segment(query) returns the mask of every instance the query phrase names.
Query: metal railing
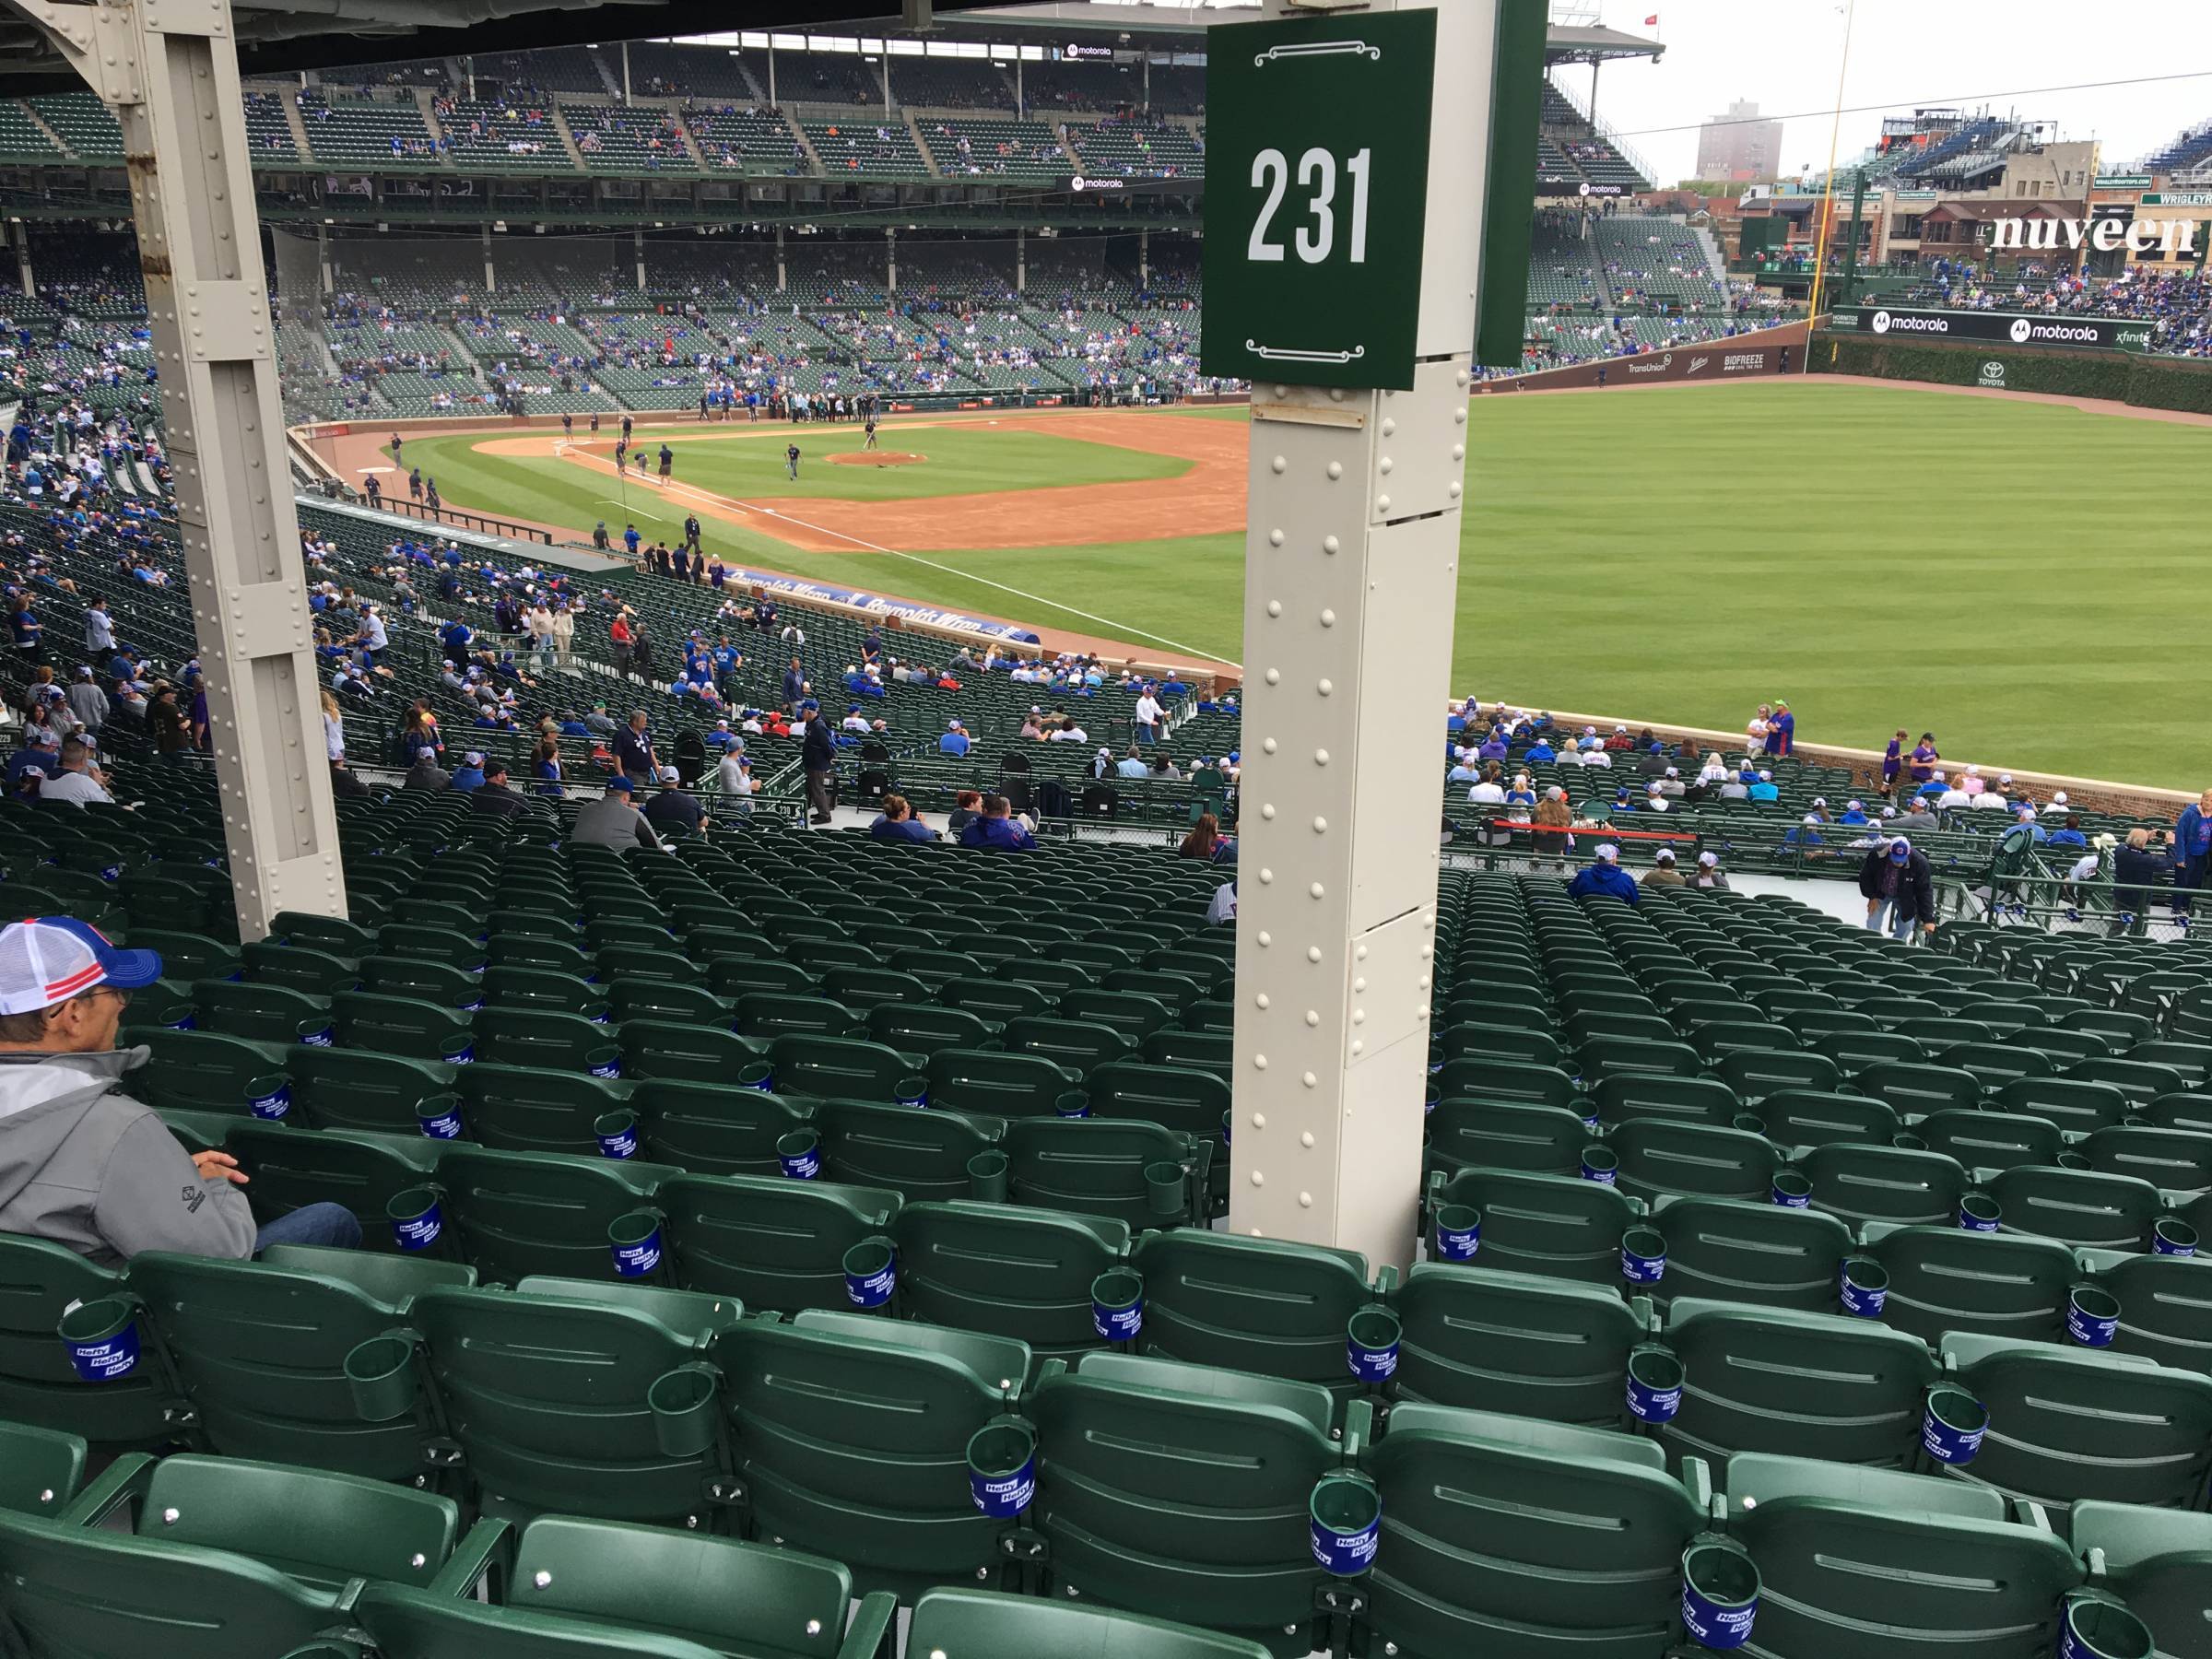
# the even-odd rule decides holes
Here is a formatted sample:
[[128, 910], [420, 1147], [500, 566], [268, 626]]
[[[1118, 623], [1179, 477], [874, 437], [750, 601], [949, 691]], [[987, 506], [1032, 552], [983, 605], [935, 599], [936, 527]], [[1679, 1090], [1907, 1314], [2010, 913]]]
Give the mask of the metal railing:
[[[404, 497], [382, 494], [375, 499], [376, 510], [428, 522], [548, 546], [554, 545], [556, 537], [549, 531], [481, 513], [441, 506], [436, 509]], [[370, 498], [359, 495], [359, 500], [366, 506]]]

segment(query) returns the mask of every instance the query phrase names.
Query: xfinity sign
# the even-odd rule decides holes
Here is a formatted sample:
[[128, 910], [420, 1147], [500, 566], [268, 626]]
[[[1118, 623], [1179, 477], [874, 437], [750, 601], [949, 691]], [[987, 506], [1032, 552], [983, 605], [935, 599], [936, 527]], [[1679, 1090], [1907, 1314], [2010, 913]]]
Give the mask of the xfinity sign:
[[2124, 222], [2117, 218], [2102, 218], [2094, 220], [2005, 218], [1994, 221], [1993, 250], [2055, 251], [2061, 249], [2077, 250], [2086, 245], [2097, 252], [2113, 252], [2124, 246], [2129, 254], [2140, 255], [2156, 247], [2165, 255], [2194, 253], [2196, 220], [2138, 218]]

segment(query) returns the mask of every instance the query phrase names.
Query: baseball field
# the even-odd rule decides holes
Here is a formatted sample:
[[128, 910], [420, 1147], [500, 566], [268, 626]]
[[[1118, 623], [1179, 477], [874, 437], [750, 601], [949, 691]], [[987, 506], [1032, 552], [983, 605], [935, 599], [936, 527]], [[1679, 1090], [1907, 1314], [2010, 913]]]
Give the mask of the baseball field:
[[[1736, 729], [1759, 701], [1789, 699], [1803, 739], [1877, 747], [1891, 729], [1933, 730], [1951, 759], [2196, 789], [2205, 783], [2196, 704], [2212, 573], [2202, 554], [2201, 482], [2212, 462], [2212, 428], [2030, 401], [1816, 379], [1480, 398], [1474, 405], [1453, 688], [1491, 699]], [[707, 547], [768, 569], [1192, 656], [1239, 660], [1246, 432], [1241, 410], [888, 416], [870, 453], [857, 427], [640, 423], [636, 437], [651, 466], [664, 440], [675, 453], [673, 488], [616, 473], [613, 426], [569, 443], [544, 429], [410, 439], [405, 461], [435, 477], [445, 501], [587, 535], [596, 521], [673, 540], [687, 512], [701, 518]], [[388, 463], [363, 436], [341, 464], [350, 472]], [[785, 448], [801, 447], [799, 477], [789, 478]]]

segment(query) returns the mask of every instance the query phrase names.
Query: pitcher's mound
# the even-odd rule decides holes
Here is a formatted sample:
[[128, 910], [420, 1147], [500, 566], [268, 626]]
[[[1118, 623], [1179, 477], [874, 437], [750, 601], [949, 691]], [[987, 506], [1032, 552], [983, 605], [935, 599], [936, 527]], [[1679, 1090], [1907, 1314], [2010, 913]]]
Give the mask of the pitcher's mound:
[[919, 453], [877, 450], [835, 454], [827, 458], [833, 465], [858, 466], [900, 466], [922, 464], [926, 458]]

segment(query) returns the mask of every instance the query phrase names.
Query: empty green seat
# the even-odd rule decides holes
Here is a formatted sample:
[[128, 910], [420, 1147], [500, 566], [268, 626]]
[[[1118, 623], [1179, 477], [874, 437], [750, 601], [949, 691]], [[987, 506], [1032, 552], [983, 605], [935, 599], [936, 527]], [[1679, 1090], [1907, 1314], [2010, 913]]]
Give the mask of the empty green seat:
[[1901, 1116], [1924, 1114], [1950, 1108], [1971, 1108], [1978, 1102], [1983, 1090], [1971, 1071], [1921, 1062], [1891, 1061], [1870, 1065], [1855, 1075], [1858, 1090], [1888, 1104]]
[[722, 1396], [753, 1535], [844, 1561], [863, 1591], [891, 1590], [906, 1600], [936, 1583], [973, 1583], [995, 1565], [1005, 1523], [979, 1513], [971, 1498], [964, 1456], [975, 1432], [1005, 1418], [1030, 1367], [1028, 1350], [1018, 1342], [855, 1314], [807, 1312], [787, 1324], [746, 1320], [719, 1334], [712, 1356], [724, 1380]]
[[706, 1023], [671, 1018], [626, 1019], [618, 1029], [622, 1048], [622, 1075], [627, 1077], [730, 1081], [765, 1053], [764, 1044], [730, 1031], [720, 1019]]
[[1882, 1320], [1935, 1346], [1946, 1332], [1956, 1331], [2035, 1341], [2057, 1341], [2064, 1330], [2067, 1288], [2079, 1274], [2071, 1251], [2055, 1240], [2018, 1233], [1970, 1231], [1948, 1223], [1904, 1227], [1869, 1226], [1866, 1250], [1890, 1276]]
[[127, 1031], [125, 1041], [146, 1045], [151, 1052], [147, 1065], [128, 1073], [125, 1087], [137, 1098], [157, 1108], [226, 1112], [246, 1117], [252, 1085], [259, 1078], [282, 1072], [293, 1051], [307, 1045], [258, 1042], [210, 1032], [140, 1029]]
[[88, 1387], [79, 1380], [56, 1333], [56, 1326], [70, 1305], [117, 1295], [124, 1280], [58, 1242], [0, 1232], [0, 1419], [72, 1435], [95, 1445], [114, 1449], [156, 1443], [171, 1434], [171, 1402], [147, 1365], [129, 1376]]
[[1114, 1219], [1135, 1229], [1204, 1223], [1207, 1214], [1212, 1144], [1152, 1123], [1029, 1117], [1011, 1120], [1000, 1146], [1007, 1159], [1008, 1195], [1017, 1203]]
[[1745, 1450], [1888, 1466], [1900, 1466], [1918, 1445], [1924, 1390], [1938, 1378], [1935, 1358], [1919, 1339], [1871, 1319], [1716, 1303], [1677, 1297], [1669, 1309], [1665, 1341], [1680, 1361], [1687, 1378], [1680, 1412], [1661, 1431], [1672, 1455], [1693, 1454], [1713, 1461]]
[[861, 1018], [841, 1002], [820, 995], [796, 995], [761, 990], [739, 994], [735, 1001], [735, 1030], [765, 1042], [791, 1034], [850, 1038], [861, 1029]]
[[1860, 1095], [1786, 1088], [1767, 1095], [1756, 1109], [1768, 1137], [1779, 1147], [1807, 1147], [1840, 1142], [1886, 1145], [1901, 1124], [1890, 1108]]
[[1833, 1059], [1818, 1053], [1792, 1049], [1788, 1050], [1740, 1050], [1724, 1055], [1716, 1068], [1720, 1076], [1745, 1101], [1756, 1105], [1780, 1091], [1831, 1092], [1839, 1087], [1843, 1074]]
[[1372, 1299], [1365, 1260], [1353, 1251], [1180, 1227], [1143, 1235], [1131, 1253], [1131, 1264], [1145, 1279], [1146, 1313], [1142, 1345], [1147, 1354], [1347, 1390], [1352, 1385], [1346, 1359], [1346, 1329], [1351, 1314]]
[[1592, 1091], [1597, 1117], [1607, 1125], [1617, 1125], [1633, 1117], [1648, 1117], [1726, 1127], [1744, 1108], [1734, 1088], [1712, 1077], [1690, 1077], [1653, 1072], [1624, 1072], [1602, 1077]]
[[1679, 1481], [1665, 1474], [1652, 1443], [1623, 1435], [1583, 1430], [1426, 1405], [1397, 1406], [1387, 1435], [1364, 1457], [1382, 1498], [1382, 1535], [1367, 1588], [1371, 1652], [1394, 1652], [1409, 1659], [1458, 1659], [1489, 1653], [1541, 1659], [1649, 1659], [1668, 1652], [1678, 1631], [1683, 1550], [1709, 1524], [1706, 1470], [1693, 1459]]
[[548, 1007], [486, 1007], [476, 1016], [477, 1062], [535, 1070], [618, 1076], [620, 1048], [612, 1027], [582, 1015], [561, 1012]]
[[1099, 1346], [1090, 1296], [1092, 1282], [1125, 1257], [1131, 1231], [1124, 1223], [1085, 1215], [1054, 1213], [1003, 1204], [958, 1201], [906, 1205], [893, 1224], [902, 1309], [928, 1324], [1019, 1340], [1039, 1359], [1079, 1353]]
[[2159, 1192], [2144, 1180], [2091, 1171], [2021, 1166], [2001, 1172], [1987, 1188], [2002, 1207], [2005, 1228], [2056, 1239], [2077, 1247], [2142, 1250], [2149, 1247], [2151, 1225], [2165, 1209]]
[[1818, 1312], [1836, 1312], [1841, 1263], [1854, 1249], [1851, 1230], [1834, 1216], [1812, 1209], [1724, 1199], [1677, 1199], [1657, 1206], [1648, 1223], [1666, 1241], [1666, 1267], [1663, 1281], [1652, 1288], [1654, 1295], [1690, 1297]]
[[1958, 1161], [1938, 1152], [1840, 1142], [1812, 1148], [1797, 1160], [1796, 1168], [1813, 1182], [1812, 1204], [1855, 1226], [1875, 1220], [1903, 1224], [1955, 1222], [1959, 1200], [1968, 1188], [1967, 1173]]
[[1929, 1114], [1912, 1129], [1931, 1151], [1949, 1157], [1967, 1168], [2000, 1171], [2021, 1165], [2054, 1165], [2065, 1138], [2058, 1124], [2047, 1117], [1997, 1110], [1947, 1110]]
[[820, 1102], [816, 1118], [825, 1174], [839, 1182], [899, 1191], [908, 1202], [966, 1198], [974, 1188], [968, 1170], [971, 1160], [998, 1145], [1007, 1127], [1005, 1120], [948, 1111], [830, 1100]]
[[[237, 957], [250, 982], [281, 985], [325, 997], [340, 990], [358, 988], [361, 978], [357, 959], [300, 946], [280, 944], [272, 939], [240, 946]], [[171, 966], [170, 950], [161, 947], [166, 971]]]
[[1916, 1649], [1965, 1659], [2038, 1659], [2053, 1649], [2062, 1596], [2083, 1583], [2081, 1566], [2048, 1528], [1933, 1511], [1925, 1477], [1882, 1471], [1850, 1471], [1868, 1481], [1849, 1499], [1779, 1492], [1739, 1503], [1732, 1488], [1727, 1531], [1759, 1569], [1761, 1591], [1749, 1652], [1839, 1659], [1878, 1659]]
[[2081, 1141], [2076, 1148], [2099, 1172], [2139, 1178], [2167, 1191], [2194, 1192], [2212, 1188], [2212, 1132], [2160, 1128], [2145, 1125], [2127, 1125], [2095, 1131]]
[[2120, 1302], [2120, 1325], [2112, 1347], [2179, 1369], [2212, 1373], [2212, 1262], [2165, 1255], [2086, 1251], [2079, 1253], [2083, 1264], [2093, 1270], [2096, 1282]]
[[[866, 1018], [866, 1035], [873, 1041], [902, 1053], [923, 1057], [943, 1049], [978, 1049], [997, 1039], [1001, 1024], [969, 1010], [925, 1002], [881, 1001], [870, 1007]], [[840, 970], [836, 972], [875, 971]]]
[[[38, 1659], [158, 1653], [176, 1659], [238, 1659], [241, 1654], [282, 1654], [344, 1619], [358, 1580], [428, 1585], [453, 1553], [460, 1518], [452, 1500], [405, 1487], [241, 1459], [179, 1454], [158, 1461], [139, 1455], [116, 1464], [56, 1523], [0, 1512], [0, 1571], [9, 1618]], [[129, 1518], [124, 1531], [101, 1524], [111, 1515]]]
[[84, 1478], [88, 1457], [86, 1442], [76, 1435], [0, 1419], [0, 1511], [48, 1519], [59, 1516], [76, 1498]]
[[1471, 1056], [1447, 1061], [1436, 1080], [1441, 1098], [1467, 1098], [1555, 1106], [1580, 1111], [1581, 1097], [1573, 1078], [1566, 1071], [1555, 1066], [1521, 1063], [1482, 1056]]
[[908, 1635], [909, 1651], [915, 1655], [959, 1654], [960, 1659], [1034, 1659], [1041, 1654], [1096, 1655], [1096, 1659], [1264, 1659], [1269, 1650], [1256, 1641], [1135, 1615], [1030, 1596], [943, 1587], [924, 1593], [914, 1605]]
[[1458, 1099], [1441, 1101], [1429, 1116], [1428, 1166], [1453, 1174], [1468, 1168], [1562, 1174], [1575, 1173], [1581, 1150], [1594, 1136], [1575, 1112], [1559, 1107]]
[[317, 1128], [358, 1129], [399, 1134], [418, 1134], [418, 1107], [452, 1093], [456, 1067], [365, 1050], [300, 1044], [286, 1056], [285, 1069], [291, 1078], [294, 1106]]
[[368, 991], [335, 992], [330, 1000], [340, 1044], [426, 1060], [457, 1058], [473, 1052], [472, 1017], [420, 999], [380, 995]]
[[2008, 1112], [2046, 1119], [2063, 1130], [2079, 1135], [2119, 1124], [2129, 1109], [2129, 1098], [2113, 1084], [2075, 1076], [2061, 1077], [2029, 1077], [2008, 1083], [1997, 1091], [1997, 1101]]
[[655, 1078], [637, 1083], [627, 1102], [640, 1119], [641, 1155], [654, 1161], [683, 1167], [696, 1173], [779, 1176], [782, 1169], [775, 1151], [778, 1138], [810, 1123], [812, 1102], [794, 1100], [720, 1077], [705, 1080]]
[[1612, 1426], [1620, 1416], [1628, 1353], [1644, 1336], [1644, 1322], [1612, 1289], [1465, 1264], [1416, 1263], [1392, 1300], [1404, 1331], [1395, 1386], [1404, 1399], [1560, 1422]]
[[1618, 1159], [1618, 1182], [1623, 1193], [1648, 1202], [1662, 1194], [1767, 1201], [1783, 1159], [1774, 1145], [1764, 1136], [1748, 1131], [1640, 1117], [1620, 1124], [1607, 1142]]
[[841, 1263], [848, 1249], [886, 1230], [900, 1206], [896, 1193], [771, 1176], [693, 1175], [674, 1175], [659, 1184], [652, 1202], [666, 1218], [665, 1243], [674, 1280], [685, 1288], [733, 1298], [749, 1308], [791, 1312], [806, 1308], [842, 1309], [850, 1306]]
[[2201, 1503], [2212, 1455], [2212, 1377], [2147, 1363], [2134, 1356], [1959, 1335], [1943, 1345], [1947, 1371], [1987, 1409], [1991, 1429], [1973, 1462], [1959, 1473], [2017, 1498], [2030, 1498], [2059, 1512], [2082, 1499], [2187, 1509]]
[[534, 1274], [580, 1279], [606, 1279], [614, 1277], [606, 1230], [616, 1219], [648, 1204], [656, 1182], [670, 1172], [664, 1167], [626, 1160], [501, 1151], [454, 1143], [441, 1158], [434, 1180], [446, 1195], [446, 1224], [459, 1235], [459, 1251], [488, 1282], [512, 1284]]
[[880, 1044], [854, 1039], [793, 1033], [775, 1038], [770, 1053], [778, 1091], [823, 1099], [887, 1101], [895, 1099], [898, 1084], [912, 1073], [908, 1058]]
[[1343, 1450], [1329, 1435], [1332, 1402], [1322, 1389], [1270, 1379], [1224, 1377], [1197, 1367], [1098, 1353], [1040, 1382], [1026, 1405], [1037, 1430], [1040, 1474], [1033, 1524], [1048, 1542], [1053, 1593], [1240, 1634], [1283, 1653], [1308, 1652], [1319, 1574], [1307, 1532], [1307, 1510], [1315, 1484], [1343, 1463]]
[[1447, 1205], [1473, 1206], [1482, 1217], [1480, 1256], [1483, 1265], [1613, 1287], [1619, 1279], [1621, 1234], [1642, 1214], [1642, 1205], [1613, 1186], [1571, 1176], [1528, 1174], [1470, 1169], [1447, 1178], [1440, 1171], [1430, 1182], [1430, 1215]]
[[1012, 1118], [1051, 1116], [1060, 1095], [1077, 1087], [1077, 1075], [1053, 1061], [1038, 1054], [946, 1049], [930, 1055], [926, 1071], [931, 1106]]
[[[709, 1340], [742, 1312], [729, 1300], [675, 1290], [641, 1295], [628, 1286], [609, 1286], [600, 1293], [551, 1279], [527, 1281], [513, 1290], [440, 1289], [418, 1297], [407, 1322], [423, 1347], [448, 1430], [460, 1446], [471, 1479], [487, 1496], [520, 1509], [724, 1529], [729, 1519], [726, 1472], [712, 1451], [683, 1455], [664, 1451], [646, 1401], [656, 1378], [705, 1358]], [[409, 1332], [378, 1337], [356, 1351], [348, 1368], [358, 1374], [376, 1374], [408, 1364]]]
[[359, 1422], [344, 1374], [345, 1357], [355, 1346], [402, 1322], [416, 1293], [443, 1286], [473, 1283], [474, 1273], [459, 1264], [352, 1252], [278, 1249], [261, 1264], [150, 1252], [133, 1260], [128, 1278], [145, 1303], [208, 1444], [222, 1453], [403, 1482], [428, 1476], [417, 1411], [390, 1423]]
[[2076, 1504], [2071, 1516], [2071, 1539], [2077, 1553], [2088, 1559], [2093, 1550], [2101, 1559], [2102, 1580], [2149, 1629], [2159, 1654], [2174, 1659], [2206, 1659], [2212, 1654], [2212, 1517], [2092, 1500]]
[[597, 1118], [625, 1103], [618, 1086], [606, 1079], [543, 1065], [480, 1063], [454, 1069], [454, 1082], [470, 1137], [481, 1145], [504, 1151], [596, 1154], [599, 1147], [592, 1126]]

